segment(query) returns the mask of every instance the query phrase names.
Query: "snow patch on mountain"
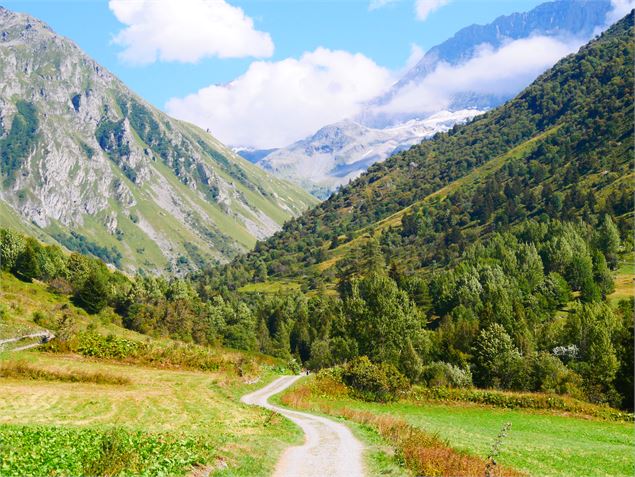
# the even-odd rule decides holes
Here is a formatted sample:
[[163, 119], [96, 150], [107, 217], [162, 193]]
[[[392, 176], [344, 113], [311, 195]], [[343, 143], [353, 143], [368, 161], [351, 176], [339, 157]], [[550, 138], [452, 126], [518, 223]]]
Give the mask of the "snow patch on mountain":
[[318, 197], [325, 198], [338, 188], [359, 176], [372, 164], [381, 161], [398, 152], [406, 149], [439, 132], [447, 131], [455, 124], [464, 122], [484, 111], [474, 109], [466, 109], [457, 111], [441, 111], [425, 119], [414, 119], [392, 127], [380, 129], [368, 127], [352, 120], [346, 120], [325, 126], [311, 136], [296, 142], [287, 147], [278, 149], [256, 162], [262, 168], [299, 185]]

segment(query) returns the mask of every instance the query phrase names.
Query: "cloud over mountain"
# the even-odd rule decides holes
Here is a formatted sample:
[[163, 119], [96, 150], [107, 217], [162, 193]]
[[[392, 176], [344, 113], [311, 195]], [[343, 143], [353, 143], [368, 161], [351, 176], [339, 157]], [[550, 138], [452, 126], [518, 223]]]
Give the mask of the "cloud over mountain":
[[523, 88], [562, 57], [576, 50], [584, 41], [575, 39], [568, 41], [542, 36], [537, 36], [509, 42], [497, 49], [485, 43], [480, 46], [473, 58], [455, 66], [445, 62], [440, 63], [433, 72], [424, 77], [422, 81], [410, 83], [404, 87], [386, 104], [377, 107], [377, 111], [385, 113], [432, 113], [446, 108], [451, 105], [453, 98], [460, 94], [469, 94], [503, 96], [512, 95]]
[[374, 61], [361, 54], [318, 48], [311, 52], [304, 53], [299, 59], [289, 58], [275, 62], [259, 61], [253, 62], [244, 74], [226, 85], [211, 85], [183, 98], [172, 98], [165, 107], [171, 115], [208, 128], [225, 143], [263, 148], [284, 146], [314, 131], [323, 125], [357, 114], [365, 102], [386, 90], [390, 85], [393, 79], [390, 71], [377, 65]]

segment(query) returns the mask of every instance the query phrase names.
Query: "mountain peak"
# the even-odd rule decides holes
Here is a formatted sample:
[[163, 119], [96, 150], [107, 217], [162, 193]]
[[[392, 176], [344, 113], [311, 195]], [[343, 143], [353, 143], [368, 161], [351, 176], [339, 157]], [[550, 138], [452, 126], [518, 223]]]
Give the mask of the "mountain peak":
[[[73, 42], [57, 34], [46, 24], [30, 16], [1, 9], [0, 14], [0, 67], [3, 77], [0, 88], [0, 220], [20, 225], [23, 231], [47, 241], [56, 241], [73, 250], [88, 251], [128, 270], [142, 269], [160, 271], [167, 267], [173, 271], [193, 269], [210, 260], [224, 261], [278, 230], [284, 221], [300, 213], [315, 201], [300, 189], [273, 178], [238, 156], [211, 136], [195, 126], [172, 119], [137, 96], [112, 74], [89, 57]], [[20, 134], [20, 141], [11, 140]]]
[[4, 38], [11, 34], [15, 35], [20, 34], [24, 35], [25, 32], [37, 33], [42, 32], [49, 34], [56, 35], [49, 25], [38, 19], [27, 14], [12, 11], [4, 7], [0, 6], [0, 27], [3, 31], [0, 35], [2, 35], [2, 41], [8, 41]]

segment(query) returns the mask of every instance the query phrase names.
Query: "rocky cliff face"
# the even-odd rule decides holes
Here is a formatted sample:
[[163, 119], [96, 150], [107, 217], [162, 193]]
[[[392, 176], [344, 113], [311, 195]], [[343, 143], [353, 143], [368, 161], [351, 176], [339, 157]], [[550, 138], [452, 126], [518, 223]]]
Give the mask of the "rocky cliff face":
[[48, 26], [29, 16], [14, 13], [0, 7], [0, 162], [1, 166], [0, 215], [3, 225], [35, 231], [42, 239], [59, 242], [70, 248], [88, 250], [126, 269], [186, 269], [195, 267], [208, 259], [225, 260], [279, 229], [283, 222], [304, 210], [315, 201], [297, 187], [271, 177], [234, 153], [202, 130], [164, 115], [127, 89], [118, 79], [86, 55], [72, 42], [54, 33]]

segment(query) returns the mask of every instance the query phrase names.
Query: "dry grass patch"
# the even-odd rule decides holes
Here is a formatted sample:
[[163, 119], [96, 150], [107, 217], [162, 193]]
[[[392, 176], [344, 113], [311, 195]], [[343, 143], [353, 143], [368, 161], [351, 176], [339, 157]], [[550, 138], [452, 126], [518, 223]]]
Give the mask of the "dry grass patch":
[[0, 377], [7, 378], [53, 381], [81, 383], [87, 383], [111, 385], [123, 385], [132, 384], [129, 378], [104, 372], [90, 372], [76, 371], [68, 372], [38, 368], [21, 361], [4, 361], [0, 363]]

